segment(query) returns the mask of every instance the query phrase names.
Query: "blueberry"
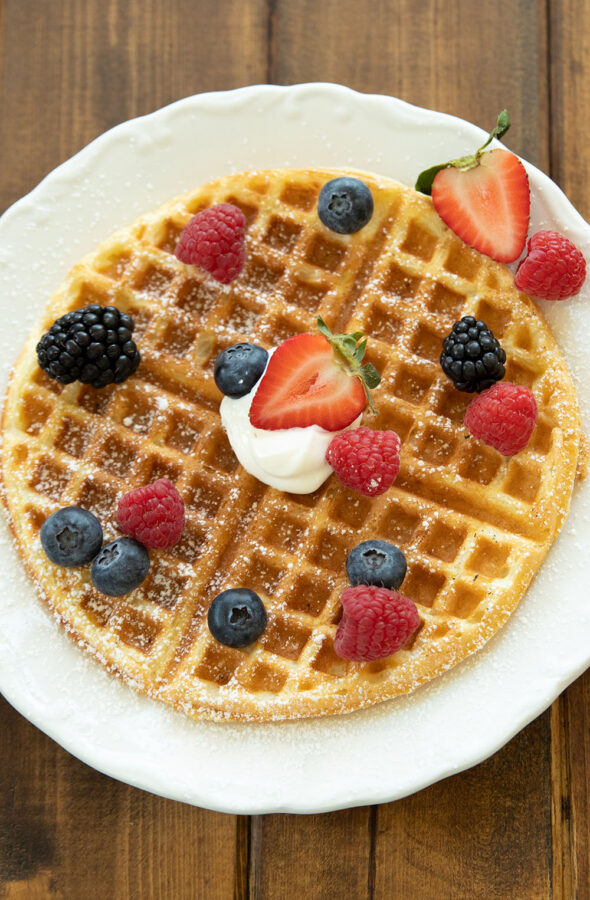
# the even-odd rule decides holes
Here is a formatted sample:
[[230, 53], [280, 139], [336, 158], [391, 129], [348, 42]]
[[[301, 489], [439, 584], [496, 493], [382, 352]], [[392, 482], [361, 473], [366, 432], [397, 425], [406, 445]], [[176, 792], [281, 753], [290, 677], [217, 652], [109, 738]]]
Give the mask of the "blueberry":
[[405, 557], [401, 550], [394, 545], [384, 541], [373, 539], [364, 542], [355, 547], [349, 554], [346, 561], [346, 570], [348, 578], [354, 587], [361, 584], [379, 586], [395, 590], [399, 588], [405, 576], [407, 566]]
[[358, 231], [366, 225], [372, 217], [374, 205], [371, 192], [365, 183], [357, 179], [349, 177], [341, 177], [332, 180], [325, 184], [320, 193], [318, 203], [318, 215], [323, 224], [332, 231], [342, 234], [350, 234]]
[[238, 398], [248, 394], [261, 377], [266, 367], [268, 359], [268, 354], [266, 350], [259, 346], [247, 343], [239, 343], [229, 347], [220, 353], [216, 360], [214, 370], [214, 379], [220, 391], [229, 397]]
[[53, 563], [63, 566], [81, 566], [91, 561], [97, 554], [101, 548], [103, 536], [102, 528], [99, 521], [92, 513], [77, 506], [73, 506], [60, 509], [48, 517], [42, 525], [40, 534], [42, 546], [47, 556]]
[[95, 559], [91, 568], [91, 576], [94, 586], [101, 592], [110, 596], [121, 596], [130, 592], [140, 585], [146, 577], [150, 564], [149, 558], [146, 548], [140, 543], [131, 537], [120, 537], [105, 545]]
[[259, 596], [253, 591], [243, 588], [234, 588], [225, 591], [215, 597], [210, 606], [208, 613], [208, 626], [213, 637], [219, 642], [230, 647], [241, 648], [253, 643], [265, 630], [267, 623], [267, 616], [265, 608]]

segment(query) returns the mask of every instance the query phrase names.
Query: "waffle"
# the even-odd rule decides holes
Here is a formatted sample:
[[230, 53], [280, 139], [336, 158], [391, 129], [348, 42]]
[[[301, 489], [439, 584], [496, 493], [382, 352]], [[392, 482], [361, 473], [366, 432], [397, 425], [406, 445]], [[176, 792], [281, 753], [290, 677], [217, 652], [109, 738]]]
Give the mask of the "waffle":
[[[464, 245], [438, 218], [429, 199], [388, 179], [362, 173], [376, 200], [373, 218], [358, 234], [342, 236], [325, 229], [316, 216], [317, 193], [335, 170], [277, 170], [227, 176], [172, 202], [121, 231], [76, 265], [51, 301], [14, 370], [5, 405], [2, 456], [3, 495], [18, 548], [40, 594], [69, 635], [137, 689], [192, 716], [263, 721], [348, 712], [412, 690], [444, 672], [484, 644], [508, 618], [532, 580], [567, 514], [582, 444], [576, 393], [562, 356], [536, 305], [515, 290], [510, 270]], [[239, 466], [219, 421], [220, 396], [212, 376], [215, 356], [230, 344], [249, 339], [270, 348], [294, 334], [314, 329], [318, 313], [334, 331], [363, 330], [369, 337], [368, 358], [383, 378], [374, 395], [379, 417], [365, 416], [365, 425], [396, 430], [402, 440], [401, 469], [393, 488], [370, 500], [343, 488], [334, 475], [312, 495], [287, 495], [259, 482]], [[93, 511], [102, 522], [106, 541], [116, 537], [115, 506], [123, 492], [161, 477], [172, 479], [185, 499], [188, 520], [182, 540], [168, 551], [151, 551], [152, 566], [144, 585], [122, 598], [108, 598], [92, 588], [88, 569], [62, 569], [49, 563], [39, 544], [43, 519], [61, 506], [76, 504]], [[506, 379], [532, 387], [541, 414], [525, 451], [509, 460], [467, 435], [461, 421], [470, 396], [456, 391], [438, 365], [442, 337], [466, 313], [485, 320], [508, 354]], [[407, 556], [408, 572], [401, 590], [417, 604], [423, 624], [405, 647], [389, 658], [369, 663], [346, 662], [333, 650], [348, 551], [371, 536], [397, 543]], [[116, 305], [133, 316], [142, 362], [136, 374], [123, 384], [98, 390], [77, 383], [64, 387], [49, 379], [36, 363], [35, 342], [60, 314], [93, 303]], [[180, 232], [193, 213], [223, 200], [241, 207], [248, 221], [246, 267], [236, 281], [224, 288], [172, 255]], [[206, 613], [213, 596], [231, 586], [247, 586], [260, 594], [268, 610], [269, 626], [255, 646], [238, 651], [218, 644], [207, 630]]]

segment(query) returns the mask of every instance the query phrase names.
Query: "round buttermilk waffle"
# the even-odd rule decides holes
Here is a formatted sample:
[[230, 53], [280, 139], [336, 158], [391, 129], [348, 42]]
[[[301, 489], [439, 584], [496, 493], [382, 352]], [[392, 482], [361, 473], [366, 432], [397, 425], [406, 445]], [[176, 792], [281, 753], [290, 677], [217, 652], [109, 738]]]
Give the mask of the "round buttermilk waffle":
[[[346, 712], [408, 692], [445, 671], [484, 644], [506, 620], [528, 587], [567, 514], [582, 444], [576, 393], [562, 356], [536, 305], [515, 290], [511, 271], [464, 245], [440, 220], [429, 199], [389, 179], [361, 173], [375, 199], [371, 223], [355, 235], [337, 235], [320, 224], [315, 207], [321, 185], [339, 173], [334, 170], [274, 170], [225, 177], [176, 200], [113, 236], [74, 268], [51, 302], [15, 366], [4, 408], [2, 458], [3, 495], [18, 548], [40, 594], [69, 635], [137, 689], [197, 717], [268, 720]], [[219, 421], [220, 394], [211, 375], [216, 354], [231, 344], [246, 339], [271, 348], [293, 334], [314, 330], [318, 313], [335, 332], [362, 330], [369, 336], [367, 357], [383, 376], [374, 396], [379, 417], [365, 416], [365, 425], [396, 430], [402, 440], [401, 471], [392, 489], [372, 500], [346, 490], [334, 476], [312, 495], [287, 495], [260, 483], [239, 466]], [[186, 501], [187, 525], [181, 541], [168, 551], [151, 551], [151, 570], [143, 586], [119, 600], [99, 594], [90, 583], [89, 570], [58, 568], [46, 560], [38, 534], [47, 515], [62, 506], [76, 504], [97, 513], [108, 541], [116, 536], [116, 501], [125, 491], [161, 477], [174, 481]], [[533, 388], [540, 415], [528, 448], [509, 460], [467, 435], [461, 421], [470, 396], [456, 391], [438, 364], [442, 340], [457, 319], [469, 313], [486, 322], [507, 351], [507, 379]], [[371, 536], [397, 543], [408, 557], [408, 573], [401, 590], [417, 604], [423, 624], [407, 645], [388, 659], [370, 663], [345, 662], [333, 650], [348, 551]], [[36, 363], [35, 342], [59, 315], [91, 303], [114, 304], [134, 317], [142, 364], [125, 384], [98, 390], [77, 383], [64, 387], [49, 379]], [[182, 226], [199, 210], [223, 201], [242, 208], [248, 222], [245, 271], [227, 288], [176, 259], [173, 253]], [[239, 651], [218, 644], [207, 630], [206, 613], [213, 596], [232, 585], [257, 590], [268, 609], [269, 626], [256, 645]]]

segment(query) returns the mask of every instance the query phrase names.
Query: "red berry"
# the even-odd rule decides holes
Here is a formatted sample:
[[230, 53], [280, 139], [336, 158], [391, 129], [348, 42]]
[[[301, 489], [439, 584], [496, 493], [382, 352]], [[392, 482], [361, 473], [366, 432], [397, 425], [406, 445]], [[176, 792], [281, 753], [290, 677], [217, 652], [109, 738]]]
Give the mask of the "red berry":
[[538, 414], [535, 398], [531, 391], [526, 387], [507, 382], [499, 382], [484, 391], [469, 403], [464, 418], [464, 423], [472, 435], [497, 450], [505, 456], [512, 456], [525, 448], [532, 434]]
[[528, 179], [524, 166], [514, 154], [502, 149], [496, 149], [472, 157], [473, 162], [470, 168], [450, 166], [442, 169], [437, 173], [432, 184], [432, 198], [435, 209], [442, 219], [463, 241], [481, 252], [500, 262], [510, 262], [516, 260], [524, 249], [529, 222], [530, 198]]
[[584, 282], [586, 274], [586, 262], [584, 256], [568, 238], [553, 231], [539, 231], [529, 239], [527, 254], [519, 264], [515, 277], [515, 284], [518, 289], [536, 298], [555, 301], [571, 297], [579, 292]]
[[393, 431], [377, 431], [364, 427], [344, 432], [334, 437], [329, 446], [326, 456], [327, 460], [343, 483], [347, 486], [367, 496], [375, 496], [381, 494], [390, 487], [399, 472], [400, 464], [399, 454], [401, 443], [397, 434]]
[[341, 597], [343, 615], [338, 627], [334, 642], [335, 652], [344, 659], [368, 661], [387, 657], [399, 650], [420, 625], [420, 618], [416, 605], [398, 592], [381, 587], [361, 585], [345, 589]]
[[222, 203], [200, 212], [191, 219], [181, 233], [175, 252], [178, 259], [188, 264], [196, 265], [207, 271], [219, 282], [227, 284], [237, 277], [243, 267], [245, 256], [244, 245], [246, 220], [242, 210], [228, 203]]
[[175, 486], [167, 479], [163, 478], [143, 487], [138, 488], [122, 496], [118, 504], [118, 520], [121, 530], [133, 537], [146, 547], [157, 549], [168, 548], [174, 545], [179, 539], [184, 527], [185, 517], [183, 500]]

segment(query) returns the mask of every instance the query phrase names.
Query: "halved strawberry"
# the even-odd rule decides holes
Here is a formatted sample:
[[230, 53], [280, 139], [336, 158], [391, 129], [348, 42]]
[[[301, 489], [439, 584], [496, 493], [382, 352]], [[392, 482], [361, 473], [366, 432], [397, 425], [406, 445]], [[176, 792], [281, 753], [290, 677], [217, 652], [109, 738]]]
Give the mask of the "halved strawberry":
[[362, 412], [370, 396], [368, 388], [376, 386], [381, 378], [371, 364], [360, 365], [367, 345], [360, 332], [350, 335], [332, 335], [322, 321], [317, 319], [321, 334], [301, 334], [288, 339], [275, 350], [260, 381], [251, 405], [249, 417], [253, 427], [269, 430], [303, 427], [316, 424], [328, 431], [338, 431], [350, 425]]
[[483, 253], [498, 261], [507, 263], [516, 260], [524, 249], [529, 224], [530, 202], [528, 179], [523, 165], [515, 155], [506, 150], [499, 149], [485, 152], [474, 167], [467, 169], [449, 167], [438, 172], [434, 179], [432, 187], [432, 198], [435, 209], [446, 224], [466, 243]]
[[530, 198], [528, 179], [524, 166], [516, 156], [507, 150], [499, 149], [483, 152], [493, 137], [501, 137], [509, 127], [510, 121], [507, 112], [503, 111], [499, 116], [497, 125], [483, 145], [474, 154], [433, 167], [420, 174], [415, 189], [431, 194], [435, 209], [446, 224], [466, 243], [499, 262], [511, 262], [518, 258], [524, 249], [529, 224]]

